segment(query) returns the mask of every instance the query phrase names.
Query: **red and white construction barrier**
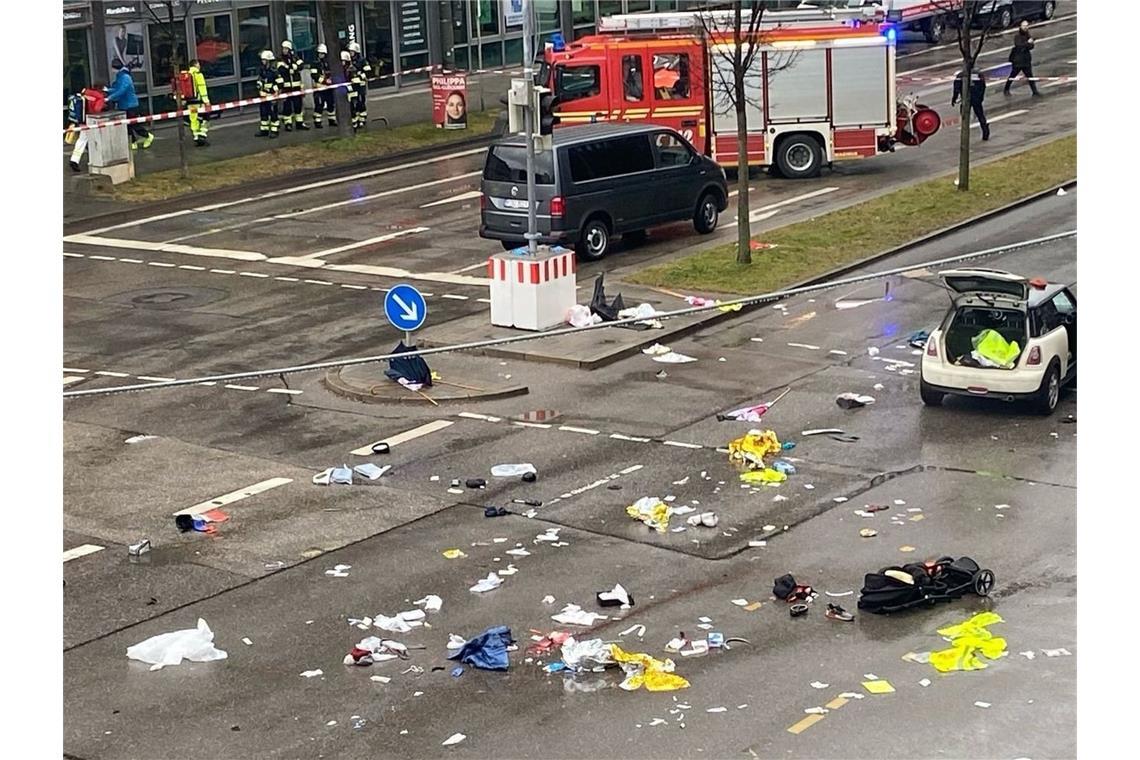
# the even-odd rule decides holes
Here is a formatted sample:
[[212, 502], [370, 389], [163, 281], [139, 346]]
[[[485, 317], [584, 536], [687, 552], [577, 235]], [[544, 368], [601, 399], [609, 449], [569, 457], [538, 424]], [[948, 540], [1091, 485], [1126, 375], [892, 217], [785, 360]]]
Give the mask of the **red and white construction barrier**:
[[520, 255], [510, 252], [494, 254], [486, 262], [490, 283], [491, 319], [492, 325], [534, 330], [540, 330], [562, 324], [568, 309], [576, 303], [576, 265], [575, 254], [567, 249], [542, 247], [536, 256]]

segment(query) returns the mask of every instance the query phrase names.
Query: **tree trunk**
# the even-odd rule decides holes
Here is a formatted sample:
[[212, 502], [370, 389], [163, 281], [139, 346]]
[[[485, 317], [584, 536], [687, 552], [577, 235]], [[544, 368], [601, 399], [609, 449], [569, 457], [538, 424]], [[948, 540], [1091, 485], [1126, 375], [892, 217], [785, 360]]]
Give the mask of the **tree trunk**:
[[737, 181], [738, 191], [737, 210], [738, 234], [736, 262], [741, 265], [748, 265], [752, 263], [749, 209], [749, 167], [747, 159], [747, 125], [745, 89], [745, 72], [743, 68], [743, 61], [741, 19], [741, 1], [734, 3], [733, 98], [737, 123]]
[[[324, 32], [328, 52], [330, 69], [333, 82], [337, 84], [344, 83], [346, 79], [344, 69], [340, 55], [340, 46], [333, 17], [331, 4], [327, 2], [317, 2], [320, 24]], [[335, 92], [335, 108], [338, 136], [347, 138], [353, 135], [347, 87], [336, 87]]]
[[959, 157], [958, 190], [963, 192], [969, 190], [970, 149], [971, 129], [971, 102], [970, 87], [972, 72], [967, 64], [963, 78], [961, 109], [960, 140]]

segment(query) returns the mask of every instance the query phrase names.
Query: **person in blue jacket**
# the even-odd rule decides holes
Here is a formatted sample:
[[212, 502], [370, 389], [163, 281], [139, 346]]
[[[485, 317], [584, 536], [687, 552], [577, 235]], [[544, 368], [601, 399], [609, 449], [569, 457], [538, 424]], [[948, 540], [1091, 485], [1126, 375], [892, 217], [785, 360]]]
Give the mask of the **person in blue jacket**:
[[[118, 58], [112, 62], [112, 67], [116, 73], [111, 86], [108, 90], [106, 98], [111, 108], [124, 111], [129, 119], [139, 116], [139, 102], [131, 74]], [[127, 126], [130, 137], [132, 150], [141, 146], [144, 149], [149, 148], [154, 140], [154, 135], [140, 123], [132, 123]]]

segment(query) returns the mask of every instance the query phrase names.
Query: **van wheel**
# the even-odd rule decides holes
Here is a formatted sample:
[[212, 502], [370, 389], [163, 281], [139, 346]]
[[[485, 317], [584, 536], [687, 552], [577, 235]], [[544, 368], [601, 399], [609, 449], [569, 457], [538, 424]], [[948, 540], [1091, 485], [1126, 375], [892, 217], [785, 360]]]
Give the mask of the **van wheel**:
[[711, 233], [716, 229], [719, 218], [719, 210], [717, 200], [712, 192], [703, 194], [698, 204], [694, 219], [694, 226], [697, 232], [701, 234], [707, 234]]
[[520, 241], [500, 240], [501, 244], [504, 250], [512, 250], [516, 248], [526, 244], [525, 241]]
[[1001, 9], [998, 19], [997, 26], [1000, 29], [1006, 29], [1013, 25], [1013, 16], [1012, 9], [1008, 6]]
[[799, 134], [784, 138], [776, 149], [776, 164], [781, 174], [788, 179], [802, 179], [818, 177], [821, 169], [823, 157], [818, 141], [806, 134]]
[[923, 25], [923, 33], [927, 42], [934, 44], [940, 43], [943, 38], [946, 24], [943, 16], [936, 16], [928, 19]]
[[582, 229], [576, 248], [577, 255], [587, 261], [594, 261], [602, 259], [608, 251], [610, 236], [610, 230], [605, 221], [598, 217], [594, 217], [586, 222]]
[[920, 395], [923, 403], [928, 406], [941, 406], [945, 397], [944, 393], [936, 391], [923, 380], [920, 380]]
[[1037, 413], [1044, 416], [1051, 415], [1057, 407], [1059, 400], [1061, 385], [1060, 369], [1057, 360], [1052, 360], [1044, 376], [1040, 387], [1033, 401], [1034, 408]]
[[1043, 3], [1041, 15], [1044, 20], [1050, 20], [1053, 16], [1055, 12], [1056, 3], [1052, 1], [1048, 1]]

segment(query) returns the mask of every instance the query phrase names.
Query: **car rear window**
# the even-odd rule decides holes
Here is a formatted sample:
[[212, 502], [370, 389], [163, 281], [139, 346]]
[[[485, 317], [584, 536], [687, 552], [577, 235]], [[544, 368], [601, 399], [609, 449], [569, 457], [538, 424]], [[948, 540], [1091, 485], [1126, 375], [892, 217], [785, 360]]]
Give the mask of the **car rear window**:
[[[526, 152], [524, 146], [514, 145], [495, 145], [489, 152], [484, 174], [485, 180], [525, 184], [527, 180], [526, 171]], [[549, 151], [535, 153], [534, 159], [535, 175], [535, 183], [541, 185], [554, 185], [553, 158]]]

